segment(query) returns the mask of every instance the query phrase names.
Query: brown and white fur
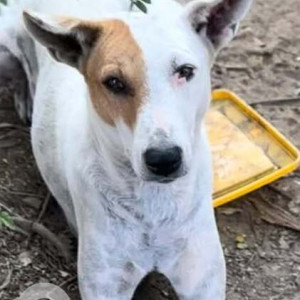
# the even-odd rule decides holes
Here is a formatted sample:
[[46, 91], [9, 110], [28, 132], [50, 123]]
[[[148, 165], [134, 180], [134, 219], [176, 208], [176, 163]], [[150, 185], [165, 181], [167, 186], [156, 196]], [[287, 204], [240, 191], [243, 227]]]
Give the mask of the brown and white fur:
[[[35, 157], [44, 180], [64, 211], [70, 225], [78, 235], [79, 242], [78, 259], [78, 275], [83, 300], [129, 300], [140, 280], [153, 269], [168, 276], [182, 300], [225, 300], [225, 265], [212, 205], [212, 165], [203, 119], [209, 105], [211, 89], [210, 70], [217, 53], [235, 35], [239, 23], [249, 8], [252, 0], [223, 0], [213, 1], [195, 0], [184, 6], [172, 0], [153, 0], [146, 15], [136, 9], [130, 11], [130, 0], [21, 0], [5, 9], [0, 26], [0, 44], [12, 45], [5, 50], [23, 64], [29, 86], [28, 98], [34, 98], [32, 121], [32, 143]], [[21, 17], [23, 9], [25, 25], [34, 43], [23, 27]], [[9, 63], [2, 54], [0, 67]], [[22, 113], [29, 119], [27, 107]], [[24, 43], [29, 47], [20, 47], [20, 40]]]

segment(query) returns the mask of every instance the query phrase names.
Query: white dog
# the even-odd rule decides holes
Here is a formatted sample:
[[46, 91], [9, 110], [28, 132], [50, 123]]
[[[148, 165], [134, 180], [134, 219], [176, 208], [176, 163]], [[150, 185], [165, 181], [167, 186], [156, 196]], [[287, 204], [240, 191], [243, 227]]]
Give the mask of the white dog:
[[[233, 0], [213, 1], [195, 0], [184, 6], [172, 0], [151, 0], [146, 14], [135, 9], [131, 12], [129, 0], [22, 0], [4, 9], [0, 31], [0, 43], [7, 45], [5, 51], [22, 63], [28, 82], [28, 98], [34, 98], [32, 121], [32, 145], [38, 166], [47, 185], [63, 209], [70, 225], [77, 233], [79, 241], [78, 270], [81, 295], [84, 300], [129, 300], [143, 277], [155, 269], [169, 278], [181, 298], [185, 300], [225, 300], [225, 266], [212, 205], [212, 163], [204, 126], [204, 115], [208, 108], [211, 94], [210, 69], [217, 53], [235, 35], [238, 25], [250, 6], [252, 0]], [[24, 9], [25, 25], [34, 43], [23, 27], [21, 15]], [[2, 65], [10, 63], [2, 57]]]

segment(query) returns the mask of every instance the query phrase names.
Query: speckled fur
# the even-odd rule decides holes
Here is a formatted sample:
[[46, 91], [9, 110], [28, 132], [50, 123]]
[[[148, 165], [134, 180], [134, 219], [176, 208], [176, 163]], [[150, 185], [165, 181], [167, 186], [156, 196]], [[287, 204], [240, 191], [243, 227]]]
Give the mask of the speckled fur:
[[[137, 12], [128, 12], [129, 0], [23, 0], [11, 6], [12, 15], [9, 19], [9, 7], [4, 18], [6, 25], [0, 28], [0, 40], [9, 39], [23, 59], [30, 57], [29, 65], [36, 61], [35, 74], [26, 73], [35, 90], [32, 123], [32, 141], [35, 158], [46, 183], [62, 207], [71, 226], [78, 235], [79, 242], [78, 257], [78, 274], [82, 298], [86, 300], [128, 300], [143, 277], [154, 269], [168, 276], [182, 300], [225, 300], [225, 265], [212, 205], [212, 164], [203, 121], [210, 100], [210, 68], [217, 52], [233, 35], [232, 30], [248, 8], [250, 0], [233, 1], [232, 11], [228, 0], [222, 2], [233, 16], [214, 33], [213, 41], [207, 33], [206, 26], [214, 5], [197, 0], [185, 7], [171, 0], [153, 0], [147, 15]], [[129, 27], [133, 38], [141, 48], [145, 65], [145, 83], [147, 93], [134, 119], [135, 123], [129, 127], [122, 118], [115, 119], [113, 125], [107, 123], [94, 109], [84, 77], [76, 69], [54, 61], [43, 47], [35, 43], [33, 52], [18, 48], [15, 38], [30, 39], [20, 24], [21, 13], [24, 8], [51, 15], [68, 15], [90, 20], [108, 18], [121, 20]], [[142, 157], [143, 150], [152, 145], [163, 146], [170, 143], [178, 145], [184, 150], [184, 172], [173, 182], [166, 184], [146, 181]], [[188, 63], [196, 65], [195, 77], [192, 81], [175, 84], [172, 66]], [[32, 19], [36, 18], [50, 30], [60, 26], [52, 18], [31, 14]], [[201, 22], [201, 31], [195, 22], [198, 18]], [[215, 1], [220, 13], [220, 1]], [[37, 38], [43, 44], [43, 35]]]

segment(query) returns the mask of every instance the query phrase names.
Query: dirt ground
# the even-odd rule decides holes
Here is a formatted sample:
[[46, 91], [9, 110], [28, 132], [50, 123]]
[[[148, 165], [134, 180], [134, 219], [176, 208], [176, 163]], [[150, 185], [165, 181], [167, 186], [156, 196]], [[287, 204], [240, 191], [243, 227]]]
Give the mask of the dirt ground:
[[[239, 35], [229, 47], [222, 52], [213, 71], [214, 87], [231, 88], [250, 103], [291, 98], [294, 100], [267, 103], [254, 106], [300, 148], [300, 0], [257, 0], [248, 18], [241, 26]], [[267, 200], [280, 207], [300, 222], [300, 171], [294, 174], [247, 196], [233, 204], [217, 209], [216, 213], [227, 262], [228, 283], [227, 300], [300, 300], [300, 232], [265, 222], [255, 204], [263, 200]], [[71, 295], [73, 299], [78, 299], [76, 276], [76, 241], [71, 235], [61, 212], [54, 199], [50, 199], [50, 203], [40, 222], [56, 234], [73, 255], [67, 263], [50, 241], [38, 234], [27, 237], [24, 232], [6, 229], [0, 230], [0, 299], [5, 300], [15, 299], [26, 288], [37, 282], [49, 282], [60, 285]], [[40, 210], [47, 196], [47, 191], [42, 181], [32, 156], [28, 131], [18, 119], [12, 108], [11, 91], [6, 87], [1, 87], [0, 92], [0, 205], [5, 206], [15, 216], [21, 216], [27, 220], [36, 221]], [[137, 299], [147, 299], [144, 295], [146, 287]], [[152, 299], [167, 299], [161, 295]], [[154, 286], [150, 279], [147, 288]], [[12, 126], [2, 125], [6, 123], [13, 124]], [[237, 244], [236, 238], [242, 243]]]

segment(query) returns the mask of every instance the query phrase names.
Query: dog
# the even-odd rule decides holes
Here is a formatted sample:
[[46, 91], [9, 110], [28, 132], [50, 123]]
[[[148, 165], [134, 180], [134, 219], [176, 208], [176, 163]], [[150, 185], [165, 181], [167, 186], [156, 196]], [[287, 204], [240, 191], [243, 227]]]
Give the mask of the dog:
[[226, 279], [224, 258], [218, 233], [212, 203], [212, 162], [204, 125], [204, 117], [210, 103], [211, 87], [210, 71], [217, 54], [236, 34], [239, 23], [249, 10], [252, 0], [219, 0], [215, 1], [195, 0], [185, 5], [172, 0], [154, 0], [146, 6], [148, 12], [142, 12], [128, 0], [20, 0], [2, 8], [5, 12], [1, 15], [0, 42], [5, 48], [5, 55], [0, 56], [0, 68], [16, 60], [23, 66], [27, 84], [26, 97], [17, 99], [20, 114], [24, 120], [31, 120], [32, 147], [38, 167], [48, 187], [61, 206], [71, 227], [78, 236], [78, 275], [81, 297], [86, 300], [129, 300], [138, 284], [146, 275], [155, 270], [168, 277], [182, 300], [224, 300]]

